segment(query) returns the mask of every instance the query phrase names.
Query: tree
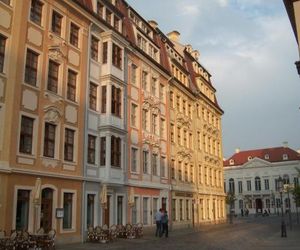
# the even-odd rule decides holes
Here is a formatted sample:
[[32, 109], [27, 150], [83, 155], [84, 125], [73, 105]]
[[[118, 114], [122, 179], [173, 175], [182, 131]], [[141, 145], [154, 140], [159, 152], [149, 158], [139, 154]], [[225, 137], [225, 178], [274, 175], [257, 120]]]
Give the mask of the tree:
[[300, 186], [298, 185], [296, 185], [293, 190], [292, 192], [293, 196], [296, 206], [297, 222], [298, 225], [299, 223], [298, 208], [299, 206], [300, 208]]
[[232, 224], [232, 221], [233, 211], [231, 211], [232, 208], [235, 200], [236, 200], [236, 198], [233, 192], [227, 192], [226, 198], [225, 202], [226, 200], [226, 204], [228, 204], [230, 208], [230, 213], [229, 216], [230, 220], [230, 224]]

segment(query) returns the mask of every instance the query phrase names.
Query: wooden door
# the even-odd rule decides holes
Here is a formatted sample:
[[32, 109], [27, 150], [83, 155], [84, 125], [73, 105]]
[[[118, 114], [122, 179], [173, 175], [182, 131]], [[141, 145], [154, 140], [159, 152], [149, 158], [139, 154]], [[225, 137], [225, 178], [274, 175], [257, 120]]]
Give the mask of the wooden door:
[[50, 231], [52, 228], [52, 216], [53, 198], [53, 190], [48, 188], [44, 189], [43, 189], [42, 193], [41, 212], [41, 216], [40, 227], [42, 227], [46, 233]]

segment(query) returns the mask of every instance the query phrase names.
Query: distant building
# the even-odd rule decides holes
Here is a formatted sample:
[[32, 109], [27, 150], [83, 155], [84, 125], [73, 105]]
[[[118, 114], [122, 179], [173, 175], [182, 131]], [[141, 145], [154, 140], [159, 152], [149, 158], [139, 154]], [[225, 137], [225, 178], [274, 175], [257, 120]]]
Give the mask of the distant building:
[[[299, 43], [300, 33], [299, 35], [300, 29], [300, 0], [283, 0], [292, 26], [295, 36], [296, 40], [298, 44], [298, 50], [300, 51]], [[298, 62], [295, 62], [299, 76], [300, 74], [300, 61], [296, 61]]]
[[[229, 192], [234, 193], [236, 199], [231, 208], [235, 211], [236, 214], [240, 214], [242, 209], [248, 208], [250, 214], [259, 213], [265, 210], [270, 210], [271, 213], [280, 212], [280, 196], [278, 183], [278, 179], [281, 175], [285, 184], [290, 184], [299, 185], [299, 174], [296, 168], [300, 169], [300, 154], [297, 152], [287, 147], [278, 147], [274, 148], [270, 148], [244, 151], [237, 150], [236, 153], [224, 162], [224, 180], [225, 192]], [[283, 205], [284, 211], [291, 208], [292, 213], [296, 211], [295, 203], [291, 194], [284, 192], [283, 195]]]

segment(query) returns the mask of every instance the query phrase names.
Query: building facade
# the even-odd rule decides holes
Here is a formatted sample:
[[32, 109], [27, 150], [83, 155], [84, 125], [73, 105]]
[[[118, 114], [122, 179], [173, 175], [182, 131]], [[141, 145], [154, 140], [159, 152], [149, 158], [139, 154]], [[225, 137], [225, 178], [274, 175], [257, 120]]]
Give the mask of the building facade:
[[88, 226], [134, 223], [143, 223], [145, 227], [155, 226], [154, 215], [161, 207], [169, 211], [170, 223], [172, 227], [188, 227], [202, 223], [218, 223], [225, 220], [225, 198], [223, 183], [221, 117], [223, 113], [217, 102], [216, 91], [211, 82], [211, 74], [199, 63], [199, 53], [189, 45], [181, 45], [177, 31], [165, 35], [154, 21], [147, 21], [123, 0], [0, 0], [0, 213], [7, 215], [0, 218], [0, 227], [8, 232], [12, 229], [23, 229], [33, 233], [42, 226], [46, 231], [56, 229], [58, 242], [78, 242], [85, 238]]
[[[224, 179], [225, 191], [234, 194], [236, 199], [231, 208], [235, 211], [236, 214], [241, 214], [241, 209], [248, 209], [250, 214], [254, 214], [261, 213], [266, 210], [271, 213], [281, 213], [281, 200], [278, 182], [279, 177], [283, 178], [284, 185], [291, 184], [290, 188], [299, 184], [299, 173], [296, 169], [300, 169], [300, 157], [299, 153], [287, 147], [278, 147], [276, 148], [268, 148], [255, 150], [241, 151], [237, 150], [236, 153], [224, 162]], [[284, 211], [290, 210], [292, 212], [296, 212], [296, 206], [292, 194], [287, 192], [287, 187], [282, 195], [283, 195], [283, 207]]]
[[[290, 20], [293, 31], [297, 42], [298, 48], [298, 52], [300, 55], [300, 46], [299, 42], [300, 34], [299, 36], [300, 28], [300, 1], [298, 0], [283, 0], [288, 16]], [[300, 62], [299, 60], [295, 62], [295, 64], [297, 68], [298, 73], [300, 76]]]

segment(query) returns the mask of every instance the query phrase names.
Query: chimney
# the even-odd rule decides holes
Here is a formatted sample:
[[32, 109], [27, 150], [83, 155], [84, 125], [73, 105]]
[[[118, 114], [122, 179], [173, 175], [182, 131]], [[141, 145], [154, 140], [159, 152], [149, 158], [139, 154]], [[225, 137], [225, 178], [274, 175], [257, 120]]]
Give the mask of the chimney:
[[289, 142], [285, 141], [282, 143], [284, 148], [287, 148], [288, 147], [288, 143]]
[[169, 39], [175, 42], [179, 42], [180, 38], [180, 33], [177, 31], [175, 30], [171, 32], [167, 34], [167, 35]]
[[239, 153], [240, 152], [240, 148], [236, 148], [235, 151], [235, 153]]
[[158, 27], [158, 23], [157, 22], [153, 20], [149, 20], [148, 22], [150, 26], [154, 29], [156, 29]]

